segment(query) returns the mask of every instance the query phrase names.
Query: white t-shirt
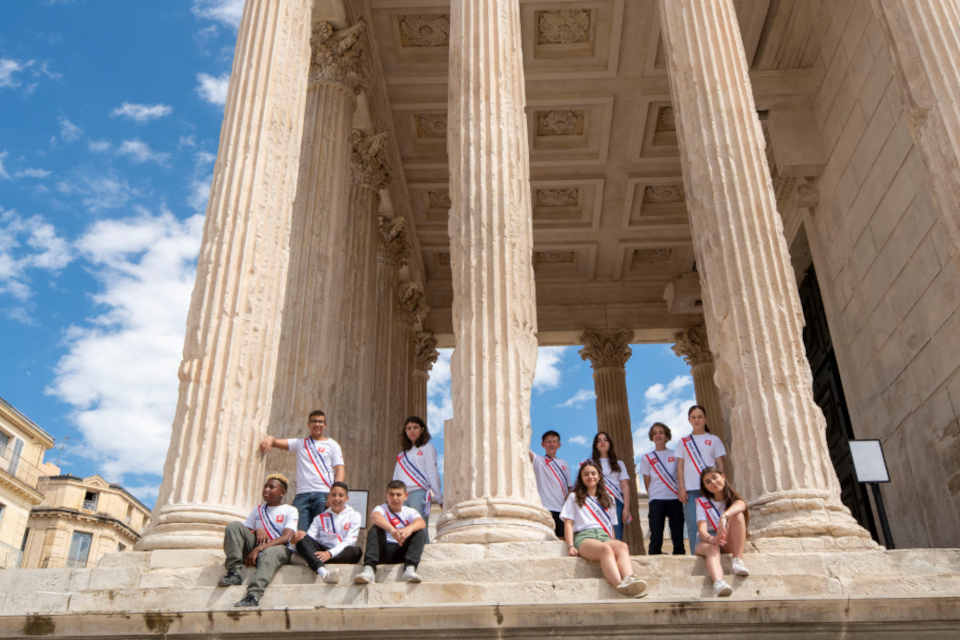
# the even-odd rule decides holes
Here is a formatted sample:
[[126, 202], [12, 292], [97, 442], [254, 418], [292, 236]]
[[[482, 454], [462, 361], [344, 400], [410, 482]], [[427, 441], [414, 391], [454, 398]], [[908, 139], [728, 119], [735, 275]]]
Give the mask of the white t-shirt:
[[392, 479], [403, 481], [406, 485], [408, 493], [417, 490], [429, 490], [432, 502], [443, 504], [443, 498], [439, 480], [437, 452], [432, 444], [428, 442], [421, 447], [413, 447], [398, 454]]
[[296, 454], [296, 493], [319, 492], [328, 493], [335, 479], [334, 467], [344, 464], [341, 447], [332, 437], [321, 440], [315, 440], [307, 438], [287, 439], [288, 449]]
[[662, 451], [651, 451], [641, 456], [639, 464], [640, 474], [649, 478], [648, 496], [650, 500], [673, 500], [678, 498], [676, 491], [678, 487], [676, 478], [677, 454], [673, 449], [668, 448]]
[[618, 468], [615, 470], [612, 469], [608, 458], [601, 458], [599, 461], [608, 493], [617, 500], [624, 503], [624, 498], [620, 483], [623, 480], [629, 480], [629, 475], [623, 460], [618, 460]]
[[[567, 497], [560, 512], [560, 517], [565, 520], [572, 520], [574, 533], [593, 528], [601, 528], [609, 535], [611, 539], [615, 539], [613, 528], [618, 522], [615, 505], [604, 511], [597, 500], [588, 496], [583, 506], [577, 504], [575, 494], [571, 492]], [[604, 513], [609, 519], [604, 518]]]
[[298, 510], [291, 505], [285, 504], [270, 507], [261, 502], [248, 516], [243, 524], [248, 528], [253, 530], [264, 529], [271, 540], [281, 536], [286, 528], [296, 532], [298, 524]]
[[533, 453], [533, 464], [538, 490], [543, 506], [549, 511], [558, 512], [562, 509], [568, 493], [573, 487], [573, 478], [566, 462], [558, 458], [550, 459]]
[[306, 534], [327, 548], [331, 555], [335, 556], [348, 546], [356, 546], [361, 525], [361, 514], [346, 503], [340, 513], [335, 513], [329, 508], [316, 516], [310, 525]]
[[[402, 507], [399, 513], [391, 512], [387, 504], [381, 504], [374, 508], [373, 513], [378, 513], [384, 517], [395, 529], [399, 530], [413, 524], [415, 520], [421, 518], [420, 514], [414, 509], [406, 505]], [[386, 535], [386, 541], [396, 544], [400, 544], [387, 530]]]
[[726, 509], [724, 502], [715, 500], [700, 495], [696, 500], [696, 522], [707, 521], [707, 529], [709, 533], [715, 534], [720, 519]]
[[677, 447], [677, 454], [679, 458], [684, 460], [684, 483], [686, 491], [700, 490], [700, 474], [703, 468], [715, 466], [716, 458], [726, 455], [726, 450], [719, 436], [707, 433], [683, 437]]

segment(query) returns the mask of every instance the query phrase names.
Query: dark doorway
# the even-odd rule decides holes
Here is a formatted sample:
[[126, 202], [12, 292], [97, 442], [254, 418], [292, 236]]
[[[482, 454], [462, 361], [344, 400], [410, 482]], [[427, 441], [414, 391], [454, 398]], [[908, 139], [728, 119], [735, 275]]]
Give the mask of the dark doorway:
[[820, 406], [825, 416], [827, 425], [826, 436], [830, 456], [841, 486], [841, 499], [861, 526], [868, 530], [875, 541], [879, 542], [871, 507], [865, 486], [857, 482], [848, 441], [855, 438], [844, 395], [837, 363], [823, 306], [821, 294], [815, 271], [812, 265], [805, 273], [800, 288], [800, 296], [805, 322], [803, 337], [807, 356], [813, 376], [813, 390], [815, 402]]

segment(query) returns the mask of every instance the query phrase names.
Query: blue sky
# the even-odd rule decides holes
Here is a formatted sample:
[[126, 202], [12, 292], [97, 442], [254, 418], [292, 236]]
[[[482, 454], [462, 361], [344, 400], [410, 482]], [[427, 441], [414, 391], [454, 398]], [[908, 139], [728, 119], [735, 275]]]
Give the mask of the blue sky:
[[[177, 377], [187, 308], [217, 142], [242, 0], [40, 0], [5, 3], [0, 35], [0, 332], [0, 396], [53, 435], [58, 443], [46, 458], [75, 475], [102, 474], [152, 505], [158, 487], [176, 401]], [[591, 369], [574, 347], [541, 349], [533, 397], [532, 422], [535, 434], [552, 427], [563, 435], [561, 455], [572, 461], [584, 457], [596, 426]], [[681, 427], [694, 394], [687, 366], [664, 345], [636, 346], [626, 369], [634, 427], [643, 432], [654, 418]], [[430, 382], [431, 426], [449, 413], [449, 353], [442, 355]]]

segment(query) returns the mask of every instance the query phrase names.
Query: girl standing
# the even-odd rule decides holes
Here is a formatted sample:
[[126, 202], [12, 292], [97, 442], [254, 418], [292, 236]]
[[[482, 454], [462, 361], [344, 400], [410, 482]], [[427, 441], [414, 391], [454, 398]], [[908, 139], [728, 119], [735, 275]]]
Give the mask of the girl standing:
[[677, 456], [675, 451], [666, 447], [666, 443], [671, 439], [671, 432], [668, 426], [657, 421], [649, 429], [649, 439], [655, 443], [655, 449], [640, 458], [640, 472], [643, 476], [649, 499], [649, 520], [650, 534], [649, 555], [661, 554], [665, 520], [669, 519], [674, 555], [684, 555], [683, 532], [684, 515], [683, 504], [678, 500], [679, 488], [676, 477]]
[[592, 448], [592, 460], [599, 464], [602, 472], [606, 490], [615, 502], [616, 512], [620, 518], [615, 526], [615, 538], [623, 541], [623, 525], [632, 522], [632, 515], [629, 508], [631, 497], [629, 475], [623, 461], [618, 459], [614, 449], [613, 443], [608, 433], [600, 431], [594, 438]]
[[637, 597], [644, 595], [647, 582], [633, 575], [633, 568], [627, 545], [623, 542], [613, 539], [613, 527], [617, 520], [613, 499], [605, 490], [603, 477], [599, 465], [590, 459], [581, 465], [573, 491], [567, 497], [560, 514], [564, 522], [564, 536], [570, 556], [581, 556], [586, 559], [600, 563], [603, 574], [608, 583], [622, 594]]
[[697, 532], [696, 519], [696, 498], [700, 496], [700, 476], [707, 467], [715, 467], [720, 473], [724, 472], [724, 459], [726, 452], [724, 445], [720, 438], [710, 433], [706, 421], [705, 409], [700, 405], [692, 405], [688, 411], [688, 418], [693, 430], [690, 435], [682, 438], [678, 447], [677, 478], [679, 489], [679, 499], [684, 505], [684, 518], [686, 522], [691, 555], [694, 551]]
[[696, 499], [696, 518], [699, 538], [695, 548], [696, 555], [704, 556], [708, 574], [713, 581], [714, 593], [718, 596], [729, 596], [732, 592], [731, 586], [724, 580], [720, 557], [721, 552], [729, 552], [732, 556], [732, 568], [734, 575], [748, 577], [749, 572], [742, 559], [749, 519], [746, 503], [726, 481], [724, 474], [715, 468], [707, 467], [701, 475], [700, 482], [702, 495]]
[[410, 416], [405, 420], [401, 438], [401, 450], [397, 457], [392, 480], [402, 481], [406, 486], [408, 495], [404, 504], [413, 508], [420, 514], [426, 524], [428, 523], [431, 501], [442, 505], [443, 499], [439, 480], [437, 451], [430, 442], [431, 436], [424, 421], [419, 416]]

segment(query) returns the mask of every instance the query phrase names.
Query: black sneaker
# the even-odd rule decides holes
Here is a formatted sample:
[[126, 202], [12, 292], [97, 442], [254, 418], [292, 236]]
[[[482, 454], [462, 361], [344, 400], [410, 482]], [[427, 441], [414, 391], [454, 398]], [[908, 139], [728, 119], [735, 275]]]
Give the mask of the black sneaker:
[[228, 570], [226, 574], [222, 577], [218, 583], [218, 586], [223, 587], [238, 585], [242, 584], [243, 579], [240, 573], [235, 570]]
[[251, 593], [247, 593], [244, 598], [237, 602], [232, 606], [236, 607], [255, 607], [259, 606], [259, 597]]

